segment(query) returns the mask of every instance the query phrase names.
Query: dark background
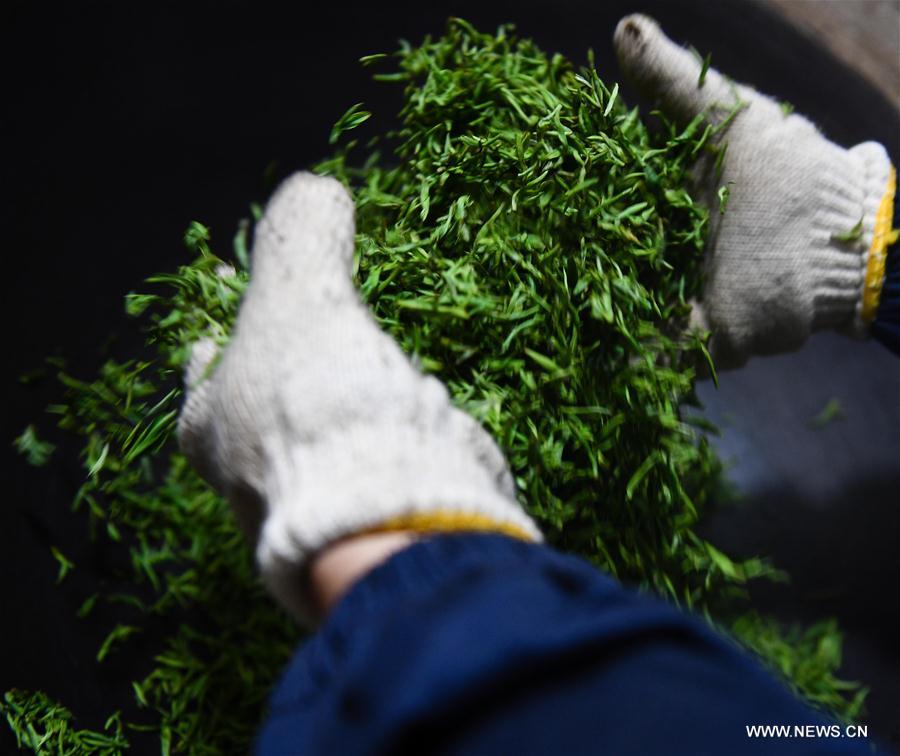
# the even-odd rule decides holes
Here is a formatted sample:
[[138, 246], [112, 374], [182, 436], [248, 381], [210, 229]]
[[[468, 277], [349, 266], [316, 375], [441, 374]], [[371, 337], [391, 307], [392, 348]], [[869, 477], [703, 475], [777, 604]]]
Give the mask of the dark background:
[[[0, 687], [42, 688], [74, 709], [84, 725], [97, 726], [112, 709], [131, 705], [122, 682], [134, 678], [136, 653], [100, 667], [92, 661], [105, 626], [74, 621], [74, 611], [109, 566], [106, 553], [85, 543], [84, 521], [69, 514], [68, 504], [84, 472], [64, 447], [46, 469], [29, 469], [11, 448], [12, 439], [31, 421], [49, 427], [42, 407], [60, 397], [52, 377], [24, 386], [18, 376], [41, 366], [47, 354], [65, 355], [73, 373], [89, 379], [105, 355], [139, 341], [123, 315], [122, 296], [152, 273], [171, 269], [188, 258], [179, 240], [192, 218], [211, 225], [214, 243], [224, 250], [249, 202], [266, 197], [266, 171], [278, 177], [327, 156], [329, 127], [352, 104], [362, 100], [386, 129], [399, 99], [389, 85], [373, 83], [356, 61], [363, 54], [392, 51], [398, 39], [440, 32], [447, 15], [461, 15], [486, 30], [508, 20], [544, 47], [582, 61], [593, 46], [602, 78], [622, 81], [609, 43], [617, 18], [641, 9], [657, 17], [671, 36], [712, 54], [715, 67], [795, 105], [842, 145], [875, 138], [900, 156], [900, 122], [896, 111], [870, 86], [764, 8], [749, 2], [592, 2], [399, 3], [290, 3], [243, 2], [46, 4], [8, 1], [0, 12], [0, 150], [0, 225], [4, 241], [2, 315], [10, 361], [3, 370], [1, 552], [4, 579]], [[900, 607], [897, 587], [900, 582], [900, 363], [879, 347], [822, 335], [798, 354], [755, 363], [701, 390], [711, 415], [724, 426], [719, 444], [745, 499], [714, 517], [707, 527], [718, 544], [739, 554], [769, 553], [795, 577], [790, 586], [759, 590], [757, 603], [789, 619], [839, 615], [848, 635], [844, 674], [872, 686], [869, 708], [871, 729], [896, 747], [900, 744]], [[816, 431], [807, 422], [832, 396], [842, 403], [845, 418]], [[58, 589], [51, 543], [73, 558], [80, 569]], [[15, 747], [6, 731], [1, 731], [0, 753]], [[626, 85], [625, 99], [638, 101]]]

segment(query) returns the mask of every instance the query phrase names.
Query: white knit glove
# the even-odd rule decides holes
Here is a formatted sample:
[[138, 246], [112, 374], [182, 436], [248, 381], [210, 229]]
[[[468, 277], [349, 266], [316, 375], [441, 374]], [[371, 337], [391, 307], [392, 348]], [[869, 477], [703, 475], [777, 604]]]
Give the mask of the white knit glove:
[[215, 346], [209, 340], [196, 344], [187, 373], [188, 394], [177, 427], [182, 448], [201, 474], [232, 502], [239, 520], [255, 543], [259, 567], [269, 589], [295, 617], [305, 622], [311, 615], [304, 577], [309, 558], [329, 543], [348, 535], [377, 530], [492, 530], [540, 541], [540, 532], [516, 502], [513, 481], [501, 451], [476, 421], [451, 405], [445, 386], [415, 369], [394, 341], [379, 329], [350, 281], [355, 239], [353, 202], [344, 188], [333, 179], [302, 173], [290, 177], [276, 192], [256, 228], [251, 279], [229, 344], [214, 367]]
[[[707, 255], [707, 275], [699, 321], [712, 331], [711, 350], [720, 367], [737, 367], [751, 356], [798, 349], [814, 329], [833, 328], [852, 335], [864, 336], [874, 316], [883, 277], [884, 256], [891, 223], [894, 173], [883, 146], [870, 141], [847, 150], [825, 139], [812, 123], [799, 115], [786, 114], [778, 103], [746, 86], [736, 85], [710, 68], [700, 85], [702, 66], [696, 55], [670, 41], [652, 19], [636, 14], [620, 20], [614, 39], [621, 66], [640, 89], [658, 100], [669, 113], [685, 122], [702, 113], [712, 126], [721, 125], [739, 100], [745, 107], [714, 137], [719, 148], [727, 143], [723, 173], [716, 177], [711, 156], [700, 163], [695, 173], [710, 210], [711, 224]], [[716, 192], [723, 185], [730, 190], [725, 213], [720, 214]], [[845, 240], [861, 221], [859, 238]]]

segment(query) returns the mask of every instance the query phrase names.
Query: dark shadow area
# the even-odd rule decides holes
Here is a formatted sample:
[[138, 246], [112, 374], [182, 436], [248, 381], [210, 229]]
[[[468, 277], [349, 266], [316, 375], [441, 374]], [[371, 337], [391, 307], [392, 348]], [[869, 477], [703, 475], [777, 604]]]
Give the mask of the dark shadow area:
[[897, 703], [900, 699], [900, 658], [895, 647], [900, 620], [900, 606], [891, 587], [900, 584], [900, 562], [896, 558], [900, 536], [900, 512], [895, 495], [900, 488], [900, 469], [894, 469], [890, 476], [875, 479], [851, 478], [829, 498], [813, 502], [794, 491], [775, 489], [758, 493], [713, 516], [707, 524], [707, 536], [727, 552], [743, 558], [764, 553], [791, 577], [788, 583], [756, 582], [750, 592], [754, 607], [783, 621], [813, 623], [829, 615], [837, 618], [845, 635], [844, 677], [863, 681], [873, 689], [867, 704], [868, 718], [884, 740], [896, 747], [900, 742], [900, 723], [897, 719]]
[[[785, 621], [809, 622], [836, 615], [846, 636], [844, 676], [862, 681], [872, 689], [868, 701], [868, 721], [887, 743], [900, 745], [900, 657], [895, 640], [900, 626], [900, 606], [892, 599], [900, 574], [897, 558], [900, 538], [900, 361], [876, 343], [859, 343], [826, 333], [813, 338], [804, 349], [795, 354], [751, 361], [743, 370], [722, 374], [718, 391], [707, 381], [698, 390], [708, 417], [720, 427], [720, 436], [712, 441], [729, 467], [728, 474], [740, 499], [717, 510], [706, 524], [706, 535], [723, 550], [740, 556], [765, 555], [792, 577], [789, 584], [756, 583], [751, 593], [757, 607]], [[830, 403], [837, 409], [834, 418], [823, 424], [821, 412]]]
[[[250, 201], [264, 199], [274, 179], [326, 157], [331, 124], [353, 103], [362, 102], [373, 112], [372, 131], [390, 128], [399, 94], [357, 65], [359, 56], [395, 49], [398, 41], [440, 32], [448, 15], [460, 15], [487, 30], [509, 20], [548, 51], [560, 51], [579, 63], [593, 46], [602, 78], [622, 80], [609, 44], [617, 19], [637, 9], [654, 14], [672, 36], [712, 53], [713, 64], [808, 113], [834, 140], [846, 145], [873, 138], [900, 156], [900, 121], [883, 97], [809, 40], [754, 3], [697, 0], [581, 2], [318, 3], [218, 2], [133, 4], [104, 2], [50, 6], [16, 0], [0, 10], [0, 140], [3, 170], [0, 224], [4, 231], [4, 294], [0, 302], [9, 359], [3, 372], [2, 465], [4, 488], [0, 542], [5, 582], [0, 687], [41, 688], [75, 708], [84, 726], [97, 727], [113, 709], [131, 706], [128, 682], [140, 674], [140, 645], [102, 667], [92, 660], [109, 624], [75, 621], [73, 614], [98, 580], [110, 580], [118, 556], [86, 541], [85, 519], [71, 514], [69, 504], [84, 474], [71, 448], [61, 447], [48, 468], [31, 469], [11, 450], [11, 440], [30, 422], [51, 426], [42, 409], [61, 396], [52, 374], [25, 387], [18, 376], [41, 366], [47, 354], [65, 355], [75, 376], [91, 378], [108, 350], [134, 353], [141, 335], [126, 323], [122, 297], [152, 273], [171, 269], [188, 258], [179, 239], [193, 218], [212, 227], [214, 247], [226, 247]], [[888, 606], [896, 590], [897, 519], [878, 520], [899, 502], [897, 469], [898, 379], [876, 350], [837, 343], [812, 372], [848, 364], [847, 393], [869, 398], [860, 427], [845, 426], [818, 464], [783, 472], [777, 485], [766, 487], [766, 505], [751, 489], [745, 511], [757, 511], [754, 522], [714, 523], [715, 536], [739, 551], [754, 545], [736, 537], [756, 532], [759, 549], [796, 573], [791, 591], [833, 590], [833, 585], [805, 583], [804, 567], [853, 590], [840, 611], [848, 623], [847, 673], [872, 685], [872, 725], [880, 734], [897, 733], [897, 653], [880, 644], [896, 634], [896, 612]], [[823, 491], [823, 508], [869, 512], [865, 532], [856, 519], [824, 520], [834, 541], [844, 526], [847, 542], [833, 545], [851, 576], [826, 561], [813, 527], [817, 510], [798, 505], [790, 487], [821, 479], [822, 469], [844, 477], [840, 489]], [[754, 401], [796, 402], [778, 377], [762, 380], [753, 367], [739, 378]], [[785, 615], [808, 606], [802, 593], [759, 596]], [[79, 567], [60, 588], [49, 546], [58, 546]], [[775, 410], [761, 419], [776, 437], [791, 437], [791, 420]], [[725, 414], [748, 395], [727, 393], [727, 379], [717, 407]], [[831, 463], [855, 443], [857, 467]], [[881, 376], [874, 393], [857, 388], [868, 376]], [[13, 748], [6, 727], [0, 727], [0, 751]], [[775, 508], [789, 520], [768, 523], [764, 514]], [[624, 99], [636, 103], [633, 91], [623, 82]], [[872, 426], [883, 427], [887, 436], [871, 436]], [[797, 372], [790, 361], [782, 372]]]

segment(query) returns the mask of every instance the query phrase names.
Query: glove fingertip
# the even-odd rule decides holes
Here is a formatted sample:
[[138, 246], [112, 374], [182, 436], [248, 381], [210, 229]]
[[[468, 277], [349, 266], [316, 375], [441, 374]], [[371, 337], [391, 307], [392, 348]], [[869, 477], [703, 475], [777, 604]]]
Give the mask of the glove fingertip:
[[352, 263], [355, 237], [354, 203], [347, 189], [336, 179], [307, 172], [298, 172], [286, 179], [278, 188], [268, 203], [263, 217], [257, 230], [257, 242], [254, 248], [254, 274], [258, 273], [258, 265], [272, 266], [278, 275], [289, 274], [301, 268], [308, 270], [330, 267], [336, 261], [348, 271]]
[[620, 19], [613, 36], [614, 48], [623, 69], [640, 83], [647, 79], [657, 66], [658, 55], [656, 54], [661, 42], [670, 42], [662, 33], [658, 24], [651, 18], [642, 14], [632, 14]]
[[672, 41], [652, 18], [639, 14], [632, 14], [620, 20], [614, 35], [614, 46], [621, 65], [626, 74], [646, 96], [660, 100], [679, 117], [689, 119], [712, 108], [729, 109], [740, 100], [737, 88], [700, 58], [697, 54]]

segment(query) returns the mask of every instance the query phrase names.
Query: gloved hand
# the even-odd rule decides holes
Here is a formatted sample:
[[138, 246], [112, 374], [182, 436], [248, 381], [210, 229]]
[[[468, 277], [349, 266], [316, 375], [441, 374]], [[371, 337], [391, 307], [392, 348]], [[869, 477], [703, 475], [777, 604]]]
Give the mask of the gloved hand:
[[[736, 85], [711, 68], [701, 82], [702, 65], [695, 55], [671, 42], [652, 19], [637, 14], [621, 19], [613, 40], [623, 69], [642, 91], [661, 102], [663, 109], [686, 123], [701, 113], [713, 127], [721, 127], [712, 140], [720, 149], [727, 145], [721, 176], [717, 176], [712, 155], [697, 166], [696, 179], [710, 209], [711, 224], [707, 255], [707, 275], [699, 321], [712, 332], [710, 348], [719, 367], [738, 367], [751, 356], [797, 350], [814, 330], [831, 328], [856, 336], [865, 335], [877, 309], [893, 212], [894, 170], [882, 145], [866, 142], [847, 150], [829, 141], [803, 116], [786, 113], [777, 102], [746, 86]], [[724, 185], [729, 192], [725, 214], [721, 214], [716, 193]], [[729, 123], [725, 122], [738, 104], [742, 107]]]
[[263, 579], [279, 601], [299, 620], [307, 623], [313, 616], [303, 577], [310, 557], [328, 544], [349, 535], [386, 530], [442, 531], [455, 530], [491, 530], [540, 541], [539, 530], [516, 502], [512, 477], [500, 449], [474, 419], [451, 405], [445, 386], [415, 369], [394, 341], [378, 328], [350, 281], [355, 239], [354, 208], [347, 191], [333, 179], [302, 173], [290, 177], [276, 192], [256, 228], [251, 279], [229, 344], [215, 365], [216, 347], [210, 340], [196, 343], [186, 375], [188, 393], [177, 428], [182, 448], [200, 473], [232, 502], [240, 521], [254, 542]]

